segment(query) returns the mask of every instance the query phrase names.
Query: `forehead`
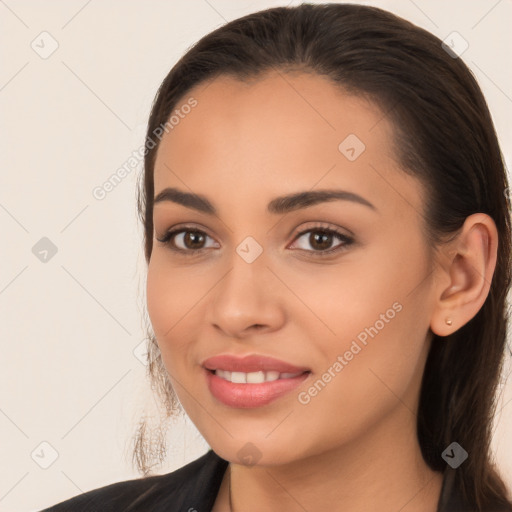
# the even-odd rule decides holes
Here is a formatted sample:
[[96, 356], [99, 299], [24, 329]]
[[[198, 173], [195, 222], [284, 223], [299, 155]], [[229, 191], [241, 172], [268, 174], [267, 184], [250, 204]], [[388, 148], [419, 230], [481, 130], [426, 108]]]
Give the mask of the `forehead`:
[[[272, 72], [247, 82], [227, 76], [220, 76], [209, 82], [200, 84], [189, 91], [178, 103], [173, 113], [178, 114], [192, 97], [197, 105], [185, 110], [189, 113], [173, 117], [174, 124], [161, 142], [159, 153], [165, 153], [165, 149], [172, 150], [175, 155], [184, 152], [192, 147], [210, 150], [209, 154], [230, 144], [232, 149], [250, 149], [250, 141], [255, 147], [265, 143], [265, 153], [291, 147], [309, 149], [317, 147], [323, 151], [349, 134], [357, 134], [360, 139], [373, 143], [388, 143], [392, 132], [384, 115], [377, 106], [361, 97], [347, 94], [325, 77], [313, 74]], [[319, 144], [319, 139], [325, 139], [325, 144]]]
[[[228, 76], [220, 76], [210, 82], [200, 84], [189, 91], [176, 106], [175, 113], [192, 99], [196, 102], [193, 108], [183, 109], [178, 122], [162, 137], [155, 164], [155, 195], [163, 188], [173, 186], [207, 194], [210, 189], [245, 198], [265, 191], [277, 195], [282, 192], [334, 186], [363, 189], [369, 196], [385, 198], [388, 193], [397, 194], [392, 186], [383, 191], [383, 180], [402, 181], [397, 186], [415, 187], [409, 176], [398, 170], [393, 144], [393, 132], [390, 122], [378, 106], [362, 97], [348, 94], [324, 77], [312, 74], [275, 72], [247, 83]], [[406, 193], [414, 194], [412, 189]]]

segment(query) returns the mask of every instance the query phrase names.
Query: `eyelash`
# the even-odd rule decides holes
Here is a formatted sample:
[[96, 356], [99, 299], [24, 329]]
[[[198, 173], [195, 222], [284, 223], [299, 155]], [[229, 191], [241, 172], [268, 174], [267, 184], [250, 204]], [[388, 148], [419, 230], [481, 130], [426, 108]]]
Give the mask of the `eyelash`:
[[[295, 237], [293, 243], [305, 234], [311, 232], [320, 232], [324, 234], [333, 235], [341, 241], [342, 243], [330, 249], [322, 251], [299, 249], [308, 253], [312, 253], [315, 257], [326, 257], [338, 252], [346, 250], [354, 241], [354, 239], [334, 229], [318, 224], [298, 233]], [[202, 254], [204, 252], [211, 248], [191, 249], [186, 250], [174, 247], [171, 243], [171, 239], [176, 235], [183, 232], [189, 232], [198, 233], [210, 237], [207, 233], [192, 226], [181, 226], [177, 228], [166, 232], [163, 238], [157, 240], [164, 245], [169, 247], [174, 252], [183, 254], [184, 256], [191, 257]]]

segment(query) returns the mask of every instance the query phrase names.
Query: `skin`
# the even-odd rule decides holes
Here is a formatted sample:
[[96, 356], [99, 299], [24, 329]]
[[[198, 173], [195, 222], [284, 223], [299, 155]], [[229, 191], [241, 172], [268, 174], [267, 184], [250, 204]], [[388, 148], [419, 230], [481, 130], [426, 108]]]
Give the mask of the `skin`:
[[[230, 470], [234, 511], [250, 512], [263, 510], [312, 511], [322, 510], [435, 512], [439, 498], [443, 474], [431, 471], [422, 458], [416, 434], [416, 415], [421, 379], [430, 343], [430, 330], [444, 337], [471, 320], [485, 301], [496, 262], [497, 234], [493, 220], [483, 213], [469, 216], [455, 240], [433, 253], [421, 233], [424, 191], [420, 182], [401, 171], [393, 155], [392, 127], [377, 106], [341, 91], [324, 78], [312, 74], [272, 73], [248, 85], [227, 76], [196, 87], [185, 96], [196, 98], [198, 105], [162, 138], [155, 164], [155, 196], [167, 186], [207, 196], [218, 210], [218, 216], [210, 216], [168, 201], [154, 206], [154, 245], [147, 274], [147, 307], [167, 372], [186, 412], [214, 451], [229, 462], [213, 511], [229, 511], [227, 485]], [[302, 386], [266, 406], [250, 409], [228, 407], [210, 395], [200, 362], [219, 353], [268, 355], [313, 370]], [[268, 213], [265, 206], [273, 198], [293, 192], [333, 188], [355, 192], [373, 204], [376, 210], [352, 201], [330, 201], [282, 215]], [[403, 307], [307, 405], [298, 402], [298, 394], [309, 389], [361, 333], [397, 302]], [[184, 245], [183, 233], [173, 240], [181, 249], [207, 247], [205, 254], [187, 257], [156, 240], [181, 222], [207, 233], [203, 243]], [[314, 256], [323, 249], [312, 238], [316, 222], [354, 238], [354, 243], [325, 258]], [[337, 148], [348, 134], [355, 134], [367, 147], [354, 162], [349, 161]], [[252, 236], [264, 250], [256, 260], [248, 264], [235, 250], [247, 236]], [[256, 446], [260, 457], [254, 465], [245, 465], [237, 453], [249, 442]], [[344, 243], [334, 236], [327, 249]], [[298, 233], [313, 228], [299, 239]]]

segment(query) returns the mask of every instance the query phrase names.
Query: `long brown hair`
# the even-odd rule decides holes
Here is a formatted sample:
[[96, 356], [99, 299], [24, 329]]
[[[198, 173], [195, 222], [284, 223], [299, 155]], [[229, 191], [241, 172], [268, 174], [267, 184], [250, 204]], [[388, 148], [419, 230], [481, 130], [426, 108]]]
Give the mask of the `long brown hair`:
[[[144, 227], [145, 258], [148, 264], [152, 253], [153, 228], [154, 164], [158, 145], [155, 136], [191, 88], [221, 75], [229, 75], [243, 81], [256, 78], [273, 69], [283, 72], [297, 70], [324, 76], [345, 91], [372, 99], [392, 122], [396, 155], [403, 171], [421, 180], [425, 187], [425, 235], [433, 248], [458, 231], [469, 215], [480, 212], [490, 215], [496, 224], [499, 237], [497, 262], [488, 297], [475, 317], [448, 337], [441, 338], [434, 334], [424, 373], [419, 403], [417, 433], [424, 459], [433, 470], [441, 471], [447, 466], [440, 454], [455, 440], [469, 453], [469, 458], [456, 470], [456, 483], [470, 503], [483, 510], [493, 501], [509, 505], [506, 487], [491, 462], [492, 421], [496, 407], [496, 393], [506, 345], [507, 315], [506, 300], [511, 281], [511, 220], [507, 176], [492, 120], [485, 99], [473, 76], [461, 59], [446, 51], [437, 37], [405, 20], [379, 8], [348, 4], [303, 4], [296, 7], [277, 7], [254, 13], [227, 23], [202, 38], [177, 62], [161, 84], [151, 111], [146, 137], [145, 169], [141, 179], [138, 200], [139, 214]], [[156, 341], [148, 327], [149, 375], [154, 389], [158, 392], [169, 416], [180, 410], [179, 402], [167, 378]], [[148, 436], [147, 424], [142, 420], [135, 438], [134, 458], [140, 471], [147, 474], [153, 455], [162, 460], [165, 455], [165, 441], [161, 435], [157, 441], [158, 449], [151, 451], [155, 444]]]

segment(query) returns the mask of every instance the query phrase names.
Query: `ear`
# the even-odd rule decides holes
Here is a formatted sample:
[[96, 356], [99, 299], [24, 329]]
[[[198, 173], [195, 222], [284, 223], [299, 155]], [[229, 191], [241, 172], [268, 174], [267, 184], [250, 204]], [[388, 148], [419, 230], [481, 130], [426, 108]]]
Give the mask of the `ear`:
[[[434, 288], [435, 294], [430, 327], [433, 332], [440, 336], [447, 336], [457, 330], [473, 318], [481, 308], [487, 298], [495, 268], [497, 257], [498, 235], [495, 223], [491, 217], [482, 213], [477, 213], [467, 217], [457, 237], [441, 248], [441, 257], [444, 263], [438, 263]], [[447, 324], [446, 319], [451, 320], [451, 325]]]

